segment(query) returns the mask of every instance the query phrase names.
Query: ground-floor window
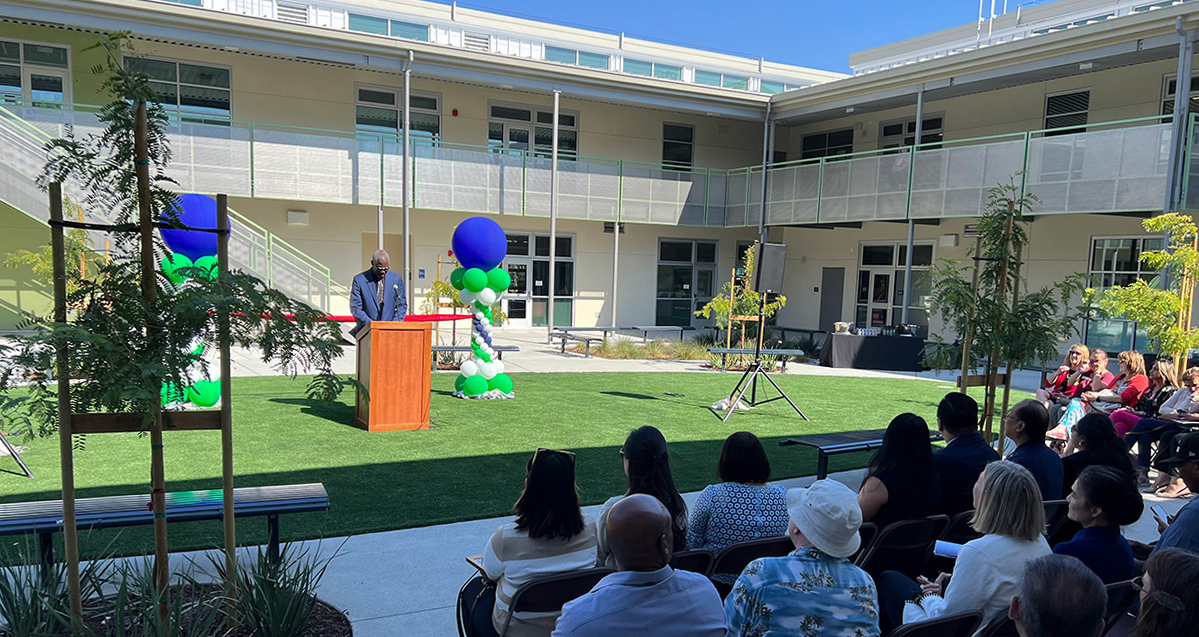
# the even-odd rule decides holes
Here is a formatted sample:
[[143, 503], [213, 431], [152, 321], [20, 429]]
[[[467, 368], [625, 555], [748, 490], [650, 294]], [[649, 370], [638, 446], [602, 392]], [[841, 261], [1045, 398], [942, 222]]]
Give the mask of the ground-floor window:
[[[868, 242], [859, 245], [859, 266], [857, 284], [855, 322], [857, 326], [879, 327], [899, 324], [902, 320], [904, 284], [906, 274], [907, 248], [906, 241], [896, 242]], [[931, 267], [933, 260], [933, 242], [915, 242], [913, 250], [913, 267], [912, 300], [908, 305], [909, 311], [908, 323], [923, 326], [927, 331], [928, 319], [926, 304], [931, 291], [921, 277]]]
[[[520, 329], [547, 326], [549, 295], [549, 273], [550, 237], [546, 234], [513, 232], [507, 234], [508, 249], [504, 265], [512, 279], [503, 306], [509, 326]], [[558, 235], [556, 239], [555, 257], [554, 326], [565, 326], [573, 325], [574, 268], [574, 236]]]
[[677, 239], [660, 239], [659, 247], [655, 317], [656, 326], [690, 326], [705, 321], [693, 313], [711, 300], [719, 286], [717, 282], [717, 242]]
[[[1089, 271], [1096, 290], [1128, 285], [1140, 278], [1153, 278], [1157, 273], [1147, 268], [1139, 259], [1144, 251], [1161, 250], [1165, 241], [1160, 237], [1099, 237], [1092, 239], [1092, 246]], [[1144, 352], [1149, 345], [1145, 332], [1135, 322], [1121, 319], [1091, 319], [1086, 322], [1085, 341], [1092, 348], [1103, 348], [1113, 355], [1117, 352], [1133, 349]]]

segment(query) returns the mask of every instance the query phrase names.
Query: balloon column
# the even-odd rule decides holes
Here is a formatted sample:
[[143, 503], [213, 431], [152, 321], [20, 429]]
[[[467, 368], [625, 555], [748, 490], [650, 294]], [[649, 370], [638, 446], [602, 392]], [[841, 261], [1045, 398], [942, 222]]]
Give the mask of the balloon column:
[[461, 374], [455, 381], [455, 396], [475, 398], [513, 398], [513, 381], [507, 374], [492, 345], [492, 305], [499, 301], [510, 284], [510, 275], [502, 268], [498, 267], [506, 254], [507, 240], [503, 229], [493, 220], [483, 217], [472, 217], [459, 224], [452, 237], [452, 246], [455, 256], [461, 265], [451, 274], [450, 282], [459, 292], [459, 299], [471, 308], [473, 315], [472, 344], [473, 356], [460, 365]]
[[[213, 233], [174, 229], [161, 229], [161, 236], [172, 253], [161, 261], [161, 270], [167, 278], [177, 289], [185, 285], [190, 280], [202, 277], [209, 279], [217, 277], [217, 235]], [[178, 406], [190, 403], [203, 408], [213, 407], [220, 401], [221, 391], [220, 381], [200, 380], [185, 388], [172, 384], [164, 384], [161, 394], [162, 406]], [[199, 228], [216, 228], [216, 202], [212, 198], [197, 194], [185, 194], [178, 197], [179, 207], [177, 220], [185, 226]], [[190, 355], [198, 362], [204, 354], [204, 345], [198, 343]]]

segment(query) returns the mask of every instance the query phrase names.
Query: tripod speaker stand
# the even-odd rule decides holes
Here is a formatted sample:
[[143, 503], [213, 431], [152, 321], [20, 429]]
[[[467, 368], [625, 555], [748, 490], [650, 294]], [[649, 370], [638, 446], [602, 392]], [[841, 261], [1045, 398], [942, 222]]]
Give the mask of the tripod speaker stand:
[[[785, 244], [765, 244], [759, 243], [754, 246], [755, 266], [753, 284], [754, 289], [760, 296], [757, 320], [759, 329], [756, 341], [754, 358], [729, 396], [729, 408], [721, 420], [726, 423], [748, 392], [750, 397], [744, 403], [752, 407], [779, 400], [785, 400], [803, 420], [809, 420], [804, 414], [769, 375], [763, 366], [761, 352], [764, 333], [764, 310], [767, 293], [781, 292], [782, 273], [785, 260], [786, 248]], [[760, 401], [757, 399], [759, 378], [765, 379], [778, 392], [778, 396]]]

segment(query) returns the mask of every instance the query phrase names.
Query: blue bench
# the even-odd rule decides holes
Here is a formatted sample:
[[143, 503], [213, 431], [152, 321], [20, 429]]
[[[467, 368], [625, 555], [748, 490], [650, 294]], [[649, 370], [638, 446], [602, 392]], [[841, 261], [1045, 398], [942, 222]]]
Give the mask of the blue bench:
[[[279, 515], [293, 513], [320, 512], [329, 510], [329, 499], [323, 483], [293, 485], [234, 488], [234, 517], [267, 517], [268, 539], [268, 560], [279, 560]], [[37, 534], [42, 564], [47, 568], [54, 563], [53, 534], [63, 529], [63, 508], [61, 500], [0, 504], [0, 536], [11, 535]], [[155, 517], [149, 506], [150, 498], [147, 494], [76, 499], [76, 524], [78, 529], [95, 529], [152, 525]], [[167, 522], [182, 522], [224, 519], [223, 491], [219, 489], [165, 493]]]

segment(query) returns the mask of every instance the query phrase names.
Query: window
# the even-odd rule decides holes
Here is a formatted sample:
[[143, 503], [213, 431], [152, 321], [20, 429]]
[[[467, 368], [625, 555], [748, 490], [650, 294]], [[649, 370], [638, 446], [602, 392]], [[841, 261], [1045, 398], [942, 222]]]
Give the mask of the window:
[[[402, 91], [396, 89], [380, 87], [360, 87], [356, 88], [356, 129], [361, 133], [380, 134], [394, 141], [402, 134], [402, 110], [399, 105], [402, 99]], [[410, 93], [410, 134], [415, 140], [437, 141], [440, 136], [440, 98], [439, 94], [419, 93]]]
[[[907, 254], [906, 241], [860, 244], [858, 282], [856, 296], [856, 324], [860, 327], [874, 327], [896, 325], [902, 321]], [[909, 323], [923, 326], [927, 330], [928, 322], [927, 305], [931, 290], [928, 284], [921, 277], [932, 265], [934, 257], [932, 242], [914, 243], [913, 250], [913, 267], [912, 302], [908, 304]]]
[[662, 79], [678, 81], [682, 81], [682, 68], [677, 66], [625, 58], [623, 62], [623, 69], [625, 73], [646, 76], [650, 76]]
[[1066, 129], [1044, 133], [1048, 136], [1084, 132], [1088, 120], [1089, 98], [1089, 90], [1047, 96], [1044, 129]]
[[395, 20], [390, 20], [389, 24], [390, 28], [390, 35], [393, 37], [429, 42], [429, 27], [426, 25], [404, 22]]
[[801, 86], [789, 84], [783, 82], [763, 79], [760, 82], [759, 92], [767, 94], [776, 94], [801, 88]]
[[348, 29], [353, 31], [429, 42], [429, 27], [425, 25], [354, 13], [348, 13]]
[[[886, 122], [881, 125], [880, 142], [880, 148], [884, 149], [911, 146], [915, 145], [916, 122], [914, 118], [903, 120]], [[943, 116], [934, 116], [924, 118], [921, 133], [921, 144], [937, 144], [943, 139]], [[930, 149], [940, 148], [938, 145], [933, 145]]]
[[742, 90], [748, 90], [748, 78], [743, 76], [730, 75], [712, 71], [697, 69], [694, 72], [694, 82], [698, 84]]
[[665, 123], [663, 127], [663, 147], [662, 164], [679, 169], [690, 168], [693, 164], [694, 136], [694, 127], [687, 125]]
[[849, 154], [853, 151], [853, 144], [854, 132], [852, 128], [842, 130], [803, 136], [801, 144], [802, 153], [800, 159], [811, 159]]
[[0, 102], [14, 102], [29, 101], [33, 106], [48, 107], [59, 107], [69, 100], [70, 75], [68, 49], [56, 46], [8, 41], [0, 41]]
[[701, 241], [670, 239], [662, 239], [659, 243], [659, 252], [655, 306], [655, 320], [657, 325], [690, 326], [701, 320], [693, 314], [710, 301], [715, 294], [716, 282], [717, 243], [713, 241]]
[[[553, 128], [553, 109], [511, 105], [493, 104], [489, 106], [488, 145], [496, 150], [503, 149], [522, 151], [532, 150], [535, 156], [546, 158], [552, 156]], [[559, 159], [573, 161], [578, 157], [578, 113], [573, 111], [559, 111]]]
[[147, 74], [150, 78], [149, 86], [157, 95], [164, 107], [175, 112], [182, 121], [203, 123], [226, 122], [231, 118], [231, 70], [226, 68], [149, 58], [136, 58], [128, 57], [125, 64], [131, 69]]
[[[1175, 76], [1167, 76], [1163, 82], [1164, 85], [1161, 112], [1164, 115], [1172, 115], [1174, 110], [1175, 95], [1177, 88], [1177, 81]], [[1189, 94], [1189, 113], [1199, 112], [1199, 76], [1193, 76], [1190, 81]]]
[[547, 61], [606, 70], [610, 68], [609, 63], [610, 58], [608, 55], [546, 45], [545, 50], [545, 57]]
[[[510, 325], [517, 328], [545, 327], [547, 323], [549, 287], [549, 236], [523, 232], [507, 233], [508, 251], [503, 263], [512, 280], [502, 302]], [[572, 324], [574, 285], [574, 236], [557, 235], [556, 240], [554, 296], [554, 326], [567, 326]]]
[[[1157, 273], [1148, 269], [1141, 260], [1141, 254], [1145, 251], [1162, 250], [1165, 242], [1159, 237], [1093, 238], [1089, 272], [1097, 290], [1128, 285], [1140, 278], [1152, 279]], [[1101, 347], [1112, 353], [1132, 349], [1145, 352], [1149, 345], [1145, 332], [1134, 322], [1121, 319], [1087, 319], [1085, 342], [1092, 348]]]

